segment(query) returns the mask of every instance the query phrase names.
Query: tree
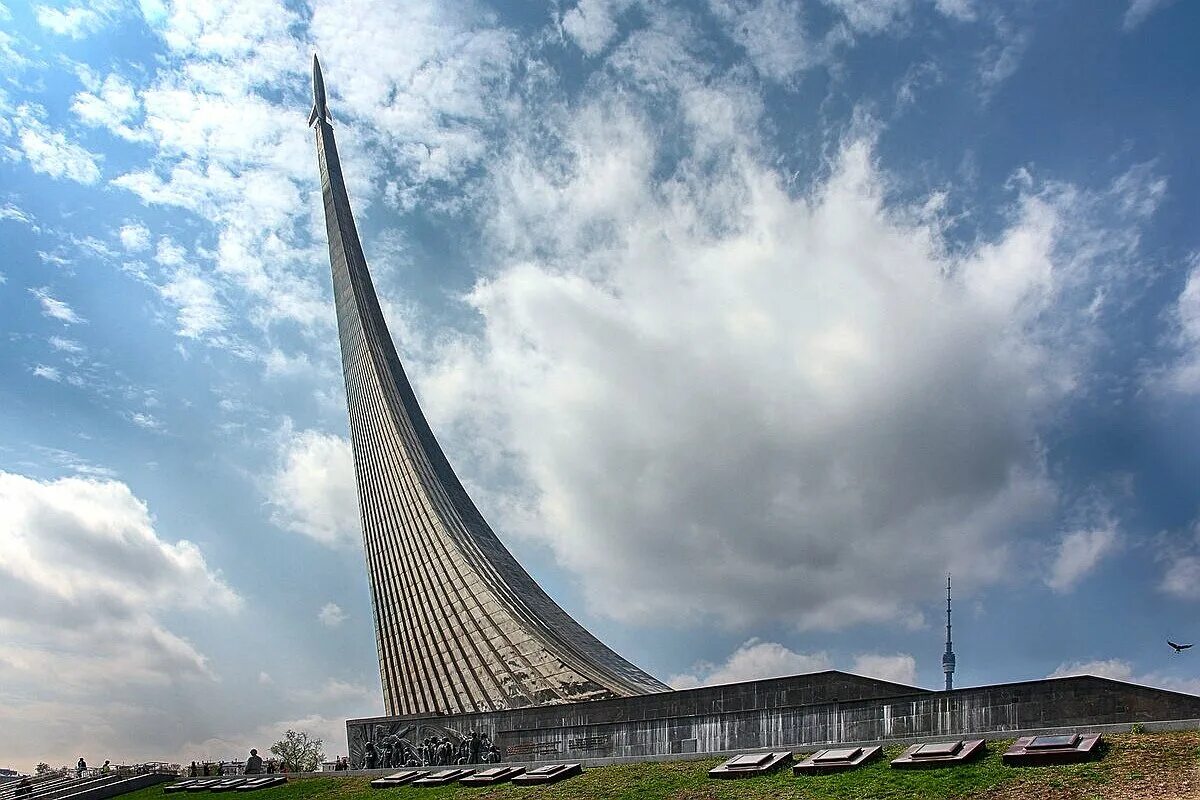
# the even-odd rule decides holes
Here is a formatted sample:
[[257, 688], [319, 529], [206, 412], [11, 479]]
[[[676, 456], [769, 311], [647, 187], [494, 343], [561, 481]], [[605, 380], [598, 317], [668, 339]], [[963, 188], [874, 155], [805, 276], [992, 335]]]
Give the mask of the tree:
[[310, 738], [307, 732], [297, 732], [288, 728], [281, 740], [270, 747], [272, 753], [279, 757], [287, 771], [313, 772], [317, 770], [325, 758], [322, 748], [323, 741], [319, 738]]
[[52, 768], [47, 763], [43, 762], [39, 762], [35, 768], [35, 774], [39, 776], [43, 775], [47, 773], [51, 772]]

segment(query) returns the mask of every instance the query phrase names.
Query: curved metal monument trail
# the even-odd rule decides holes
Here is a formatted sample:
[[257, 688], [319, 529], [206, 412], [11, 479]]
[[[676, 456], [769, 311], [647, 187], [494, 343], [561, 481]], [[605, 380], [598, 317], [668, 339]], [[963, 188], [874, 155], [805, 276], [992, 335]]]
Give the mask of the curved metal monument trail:
[[356, 230], [330, 122], [319, 61], [313, 56], [314, 105], [308, 121], [315, 129], [352, 442], [386, 711], [388, 715], [460, 713], [664, 692], [670, 688], [617, 655], [576, 622], [541, 589], [496, 537], [458, 480], [421, 411], [385, 324]]

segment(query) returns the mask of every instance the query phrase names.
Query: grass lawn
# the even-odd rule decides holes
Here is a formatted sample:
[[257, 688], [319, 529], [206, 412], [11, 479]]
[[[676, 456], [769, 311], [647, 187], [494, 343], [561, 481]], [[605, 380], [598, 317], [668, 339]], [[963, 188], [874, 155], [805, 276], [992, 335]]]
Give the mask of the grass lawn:
[[[1080, 764], [1030, 768], [1005, 767], [1000, 758], [1009, 741], [988, 742], [988, 755], [969, 765], [932, 770], [892, 771], [887, 763], [904, 749], [898, 746], [885, 749], [884, 758], [854, 771], [835, 775], [794, 777], [789, 768], [772, 775], [738, 780], [710, 780], [705, 773], [720, 760], [613, 765], [586, 769], [582, 775], [552, 786], [536, 787], [501, 786], [473, 788], [458, 786], [372, 790], [366, 778], [317, 778], [294, 780], [284, 787], [221, 797], [261, 800], [470, 800], [565, 800], [579, 798], [601, 800], [722, 800], [726, 798], [830, 800], [947, 800], [951, 798], [984, 798], [991, 800], [1155, 799], [1200, 799], [1200, 731], [1105, 735], [1106, 749], [1100, 760]], [[161, 785], [125, 796], [124, 800], [164, 800]], [[208, 800], [210, 793], [187, 794], [180, 799]]]

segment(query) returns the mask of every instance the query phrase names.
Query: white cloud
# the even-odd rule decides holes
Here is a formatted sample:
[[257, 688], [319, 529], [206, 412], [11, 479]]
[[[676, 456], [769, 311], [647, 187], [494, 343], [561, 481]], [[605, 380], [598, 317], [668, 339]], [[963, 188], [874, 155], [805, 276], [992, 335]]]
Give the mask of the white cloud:
[[349, 442], [345, 438], [308, 430], [295, 432], [287, 425], [281, 435], [278, 469], [269, 477], [266, 489], [269, 502], [273, 505], [272, 520], [283, 528], [303, 534], [327, 546], [355, 546], [359, 541], [359, 517], [353, 458]]
[[121, 75], [112, 72], [102, 80], [91, 81], [90, 91], [77, 93], [72, 100], [71, 109], [84, 123], [107, 130], [113, 134], [132, 141], [146, 141], [148, 137], [146, 133], [131, 126], [138, 116], [141, 109], [141, 105], [137, 92], [131, 83]]
[[1170, 543], [1159, 552], [1159, 560], [1166, 564], [1160, 586], [1161, 590], [1178, 598], [1188, 600], [1200, 600], [1200, 520], [1193, 524], [1190, 538], [1184, 542]]
[[[889, 177], [878, 165], [870, 139], [851, 137], [831, 161], [828, 178], [793, 198], [772, 166], [762, 163], [735, 91], [715, 86], [683, 96], [682, 143], [660, 141], [656, 127], [625, 102], [601, 92], [560, 116], [542, 115], [563, 147], [549, 153], [520, 139], [497, 165], [489, 244], [498, 264], [466, 298], [478, 313], [483, 333], [451, 341], [419, 376], [422, 398], [439, 434], [455, 445], [477, 486], [507, 481], [497, 526], [546, 544], [581, 581], [592, 610], [635, 623], [648, 617], [742, 625], [770, 619], [808, 628], [842, 628], [864, 622], [919, 623], [920, 586], [937, 585], [948, 569], [981, 587], [1012, 570], [1013, 544], [1050, 519], [1058, 499], [1038, 438], [1062, 403], [1074, 395], [1100, 338], [1091, 306], [1098, 288], [1136, 279], [1137, 203], [1127, 201], [1150, 191], [1143, 180], [1096, 194], [1017, 175], [1005, 227], [988, 240], [951, 252], [935, 212], [888, 203]], [[663, 178], [658, 147], [695, 153]]]
[[299, 691], [293, 694], [297, 701], [304, 702], [306, 706], [340, 706], [352, 701], [365, 702], [378, 696], [378, 689], [337, 679], [331, 679], [318, 688]]
[[273, 680], [270, 674], [264, 671], [260, 671], [258, 677], [258, 683], [261, 685], [269, 685], [273, 683]]
[[1133, 666], [1127, 661], [1115, 659], [1097, 660], [1082, 662], [1073, 662], [1060, 664], [1048, 677], [1052, 678], [1061, 677], [1069, 677], [1079, 675], [1091, 675], [1124, 681], [1133, 681]]
[[916, 663], [914, 657], [908, 654], [881, 655], [877, 654], [861, 654], [855, 657], [851, 672], [862, 675], [888, 681], [909, 685], [916, 685]]
[[53, 336], [48, 339], [48, 343], [56, 350], [69, 353], [76, 354], [83, 352], [83, 347], [79, 343], [72, 340], [57, 336]]
[[290, 355], [277, 348], [271, 348], [262, 358], [268, 376], [277, 377], [290, 377], [307, 374], [314, 368], [306, 352], [300, 352]]
[[58, 368], [42, 364], [38, 364], [32, 369], [32, 373], [37, 377], [56, 382], [61, 381], [62, 377]]
[[[304, 80], [308, 46], [296, 35], [301, 21], [295, 11], [275, 2], [243, 2], [143, 4], [143, 11], [179, 66], [158, 71], [153, 82], [128, 94], [129, 85], [110, 86], [108, 80], [94, 93], [97, 104], [81, 96], [76, 110], [93, 109], [90, 119], [101, 120], [101, 108], [115, 116], [107, 122], [124, 126], [119, 135], [153, 144], [158, 151], [149, 166], [133, 170], [114, 179], [113, 184], [137, 194], [145, 203], [175, 206], [192, 212], [215, 225], [217, 247], [205, 255], [224, 284], [242, 289], [243, 315], [263, 327], [284, 319], [324, 331], [332, 318], [321, 287], [311, 268], [318, 250], [310, 246], [307, 232], [313, 163], [310, 135], [293, 110], [263, 96], [279, 87]], [[211, 331], [219, 320], [213, 295], [198, 283], [194, 272], [177, 288], [177, 294], [205, 302], [182, 327], [193, 335]], [[119, 99], [114, 108], [105, 91]]]
[[793, 0], [710, 0], [709, 4], [713, 13], [723, 24], [728, 35], [744, 49], [748, 58], [760, 74], [771, 80], [788, 83], [802, 72], [827, 62], [833, 47], [840, 42], [836, 33], [823, 41], [814, 41], [809, 34], [800, 3]]
[[840, 11], [852, 29], [857, 32], [868, 34], [879, 34], [905, 21], [912, 10], [912, 0], [823, 0], [827, 5]]
[[[781, 644], [752, 638], [735, 649], [722, 664], [703, 662], [696, 664], [691, 672], [671, 676], [667, 681], [673, 688], [682, 689], [796, 675], [833, 669], [834, 665], [826, 652], [808, 653], [796, 652]], [[884, 680], [912, 685], [915, 681], [916, 665], [912, 656], [905, 654], [884, 655], [876, 654], [860, 654], [855, 657], [850, 672]]]
[[0, 208], [0, 220], [11, 220], [16, 221], [37, 229], [36, 221], [28, 212], [11, 203], [4, 203]]
[[1064, 535], [1058, 546], [1046, 583], [1053, 590], [1061, 593], [1070, 591], [1107, 556], [1111, 554], [1117, 549], [1118, 537], [1115, 523], [1110, 522], [1107, 526], [1095, 529], [1070, 531]]
[[822, 652], [812, 654], [798, 653], [778, 643], [750, 639], [738, 647], [723, 664], [698, 663], [692, 673], [676, 675], [668, 678], [668, 684], [677, 689], [682, 689], [793, 675], [827, 670], [832, 668], [832, 663], [826, 653]]
[[1190, 599], [1200, 599], [1200, 556], [1192, 555], [1183, 555], [1172, 559], [1165, 571], [1161, 586], [1164, 591], [1181, 598]]
[[630, 0], [581, 0], [578, 4], [563, 15], [562, 28], [586, 54], [593, 56], [603, 50], [616, 34], [618, 26], [616, 16], [631, 4]]
[[192, 759], [244, 761], [251, 748], [257, 748], [261, 754], [288, 729], [305, 732], [312, 738], [322, 739], [327, 756], [345, 755], [346, 730], [344, 721], [348, 718], [378, 715], [382, 700], [377, 691], [370, 699], [350, 698], [340, 703], [329, 703], [329, 714], [310, 714], [302, 718], [282, 719], [260, 725], [248, 731], [221, 731], [219, 735], [187, 743], [163, 757], [178, 763], [187, 763]]
[[981, 97], [986, 101], [1017, 71], [1030, 41], [1030, 31], [1013, 29], [1006, 21], [1002, 20], [997, 23], [996, 42], [984, 50], [980, 56], [979, 63], [978, 81]]
[[[1183, 678], [1157, 673], [1137, 673], [1130, 662], [1116, 658], [1079, 662], [1062, 663], [1048, 677], [1052, 678], [1082, 675], [1090, 675], [1196, 695], [1200, 695], [1200, 678]], [[1164, 641], [1163, 648], [1167, 647]]]
[[56, 319], [68, 324], [76, 324], [86, 322], [83, 318], [74, 311], [69, 304], [54, 297], [50, 294], [48, 288], [43, 287], [38, 289], [29, 289], [30, 293], [38, 299], [41, 305], [43, 315], [49, 318]]
[[[242, 290], [226, 299], [248, 307], [238, 313], [263, 329], [277, 322], [298, 323], [305, 333], [326, 335], [334, 322], [323, 283], [311, 267], [322, 251], [309, 237], [314, 201], [311, 132], [297, 122], [297, 110], [280, 104], [274, 96], [277, 87], [290, 85], [305, 91], [313, 42], [325, 61], [334, 118], [347, 121], [354, 134], [341, 143], [343, 163], [356, 208], [361, 214], [377, 191], [371, 179], [380, 173], [394, 176], [383, 192], [398, 203], [413, 203], [427, 183], [459, 180], [486, 155], [488, 130], [494, 129], [512, 64], [511, 34], [495, 26], [495, 16], [476, 6], [381, 2], [363, 4], [329, 0], [313, 4], [307, 35], [301, 34], [305, 21], [295, 8], [265, 0], [229, 2], [171, 2], [142, 9], [180, 67], [160, 70], [152, 83], [129, 94], [127, 85], [109, 87], [108, 80], [77, 103], [77, 111], [96, 121], [109, 111], [117, 116], [107, 122], [128, 126], [127, 138], [141, 138], [158, 148], [151, 166], [133, 169], [112, 182], [150, 203], [181, 207], [215, 223], [217, 244], [209, 256], [223, 288]], [[110, 89], [119, 102], [110, 103], [104, 93]]]
[[227, 314], [209, 277], [192, 267], [185, 266], [173, 271], [165, 283], [157, 287], [160, 295], [177, 309], [177, 335], [191, 339], [201, 339], [221, 331], [226, 325]]
[[197, 681], [207, 684], [215, 678], [205, 656], [164, 622], [165, 613], [182, 611], [233, 612], [243, 601], [208, 564], [194, 543], [162, 539], [147, 508], [123, 482], [75, 477], [43, 481], [0, 471], [0, 636], [6, 643], [0, 651], [0, 681], [6, 688], [5, 702], [0, 705], [0, 747], [9, 759], [32, 762], [85, 743], [124, 738], [123, 725], [138, 725], [155, 712], [156, 691]]
[[1176, 390], [1187, 393], [1200, 393], [1200, 253], [1192, 257], [1184, 287], [1177, 300], [1172, 313], [1177, 327], [1177, 341], [1181, 355], [1168, 372], [1168, 384]]
[[93, 0], [88, 6], [78, 5], [69, 5], [59, 8], [40, 5], [34, 7], [35, 17], [41, 27], [56, 34], [76, 39], [81, 39], [105, 27], [113, 13], [117, 8], [116, 4], [105, 0]]
[[973, 21], [976, 17], [976, 10], [974, 0], [934, 0], [935, 8], [941, 13], [947, 16], [963, 21]]
[[161, 421], [148, 413], [140, 412], [133, 412], [126, 414], [129, 421], [138, 426], [147, 430], [155, 431], [159, 431], [163, 429]]
[[86, 185], [97, 183], [101, 177], [99, 166], [100, 156], [69, 140], [62, 131], [52, 129], [41, 120], [45, 112], [39, 107], [24, 105], [17, 107], [15, 122], [18, 149], [9, 148], [9, 157], [23, 156], [33, 170], [57, 179], [64, 178]]
[[145, 251], [149, 247], [150, 239], [150, 232], [146, 226], [136, 221], [122, 226], [119, 230], [118, 235], [124, 249], [129, 252], [134, 253]]
[[[456, 181], [488, 154], [487, 135], [504, 116], [507, 84], [517, 56], [512, 33], [498, 25], [493, 13], [472, 3], [438, 4], [376, 0], [365, 4], [348, 0], [326, 0], [314, 9], [310, 30], [326, 63], [328, 84], [336, 87], [337, 104], [330, 104], [336, 119], [339, 110], [371, 124], [371, 132], [384, 146], [379, 155], [394, 163], [395, 180], [412, 188], [433, 181]], [[352, 65], [354, 69], [338, 69], [335, 65]], [[396, 48], [395, 41], [405, 41], [404, 48]]]
[[186, 259], [186, 248], [176, 243], [169, 237], [164, 236], [159, 239], [154, 256], [154, 260], [161, 265], [168, 267], [175, 267], [184, 266]]
[[330, 602], [324, 605], [320, 610], [317, 616], [318, 620], [324, 625], [331, 628], [340, 626], [347, 618], [345, 612], [336, 603]]
[[1173, 4], [1174, 0], [1130, 0], [1130, 4], [1123, 18], [1122, 26], [1124, 31], [1129, 32], [1135, 29], [1150, 15]]

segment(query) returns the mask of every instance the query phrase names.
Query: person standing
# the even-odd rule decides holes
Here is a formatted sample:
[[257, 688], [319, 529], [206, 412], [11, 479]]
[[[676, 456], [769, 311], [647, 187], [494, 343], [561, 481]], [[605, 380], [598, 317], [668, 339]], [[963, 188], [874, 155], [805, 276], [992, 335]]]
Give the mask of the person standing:
[[76, 770], [77, 777], [81, 777], [87, 769], [86, 763], [82, 755], [78, 760]]
[[262, 774], [263, 770], [263, 760], [258, 754], [257, 750], [252, 748], [249, 757], [245, 763], [244, 774]]

